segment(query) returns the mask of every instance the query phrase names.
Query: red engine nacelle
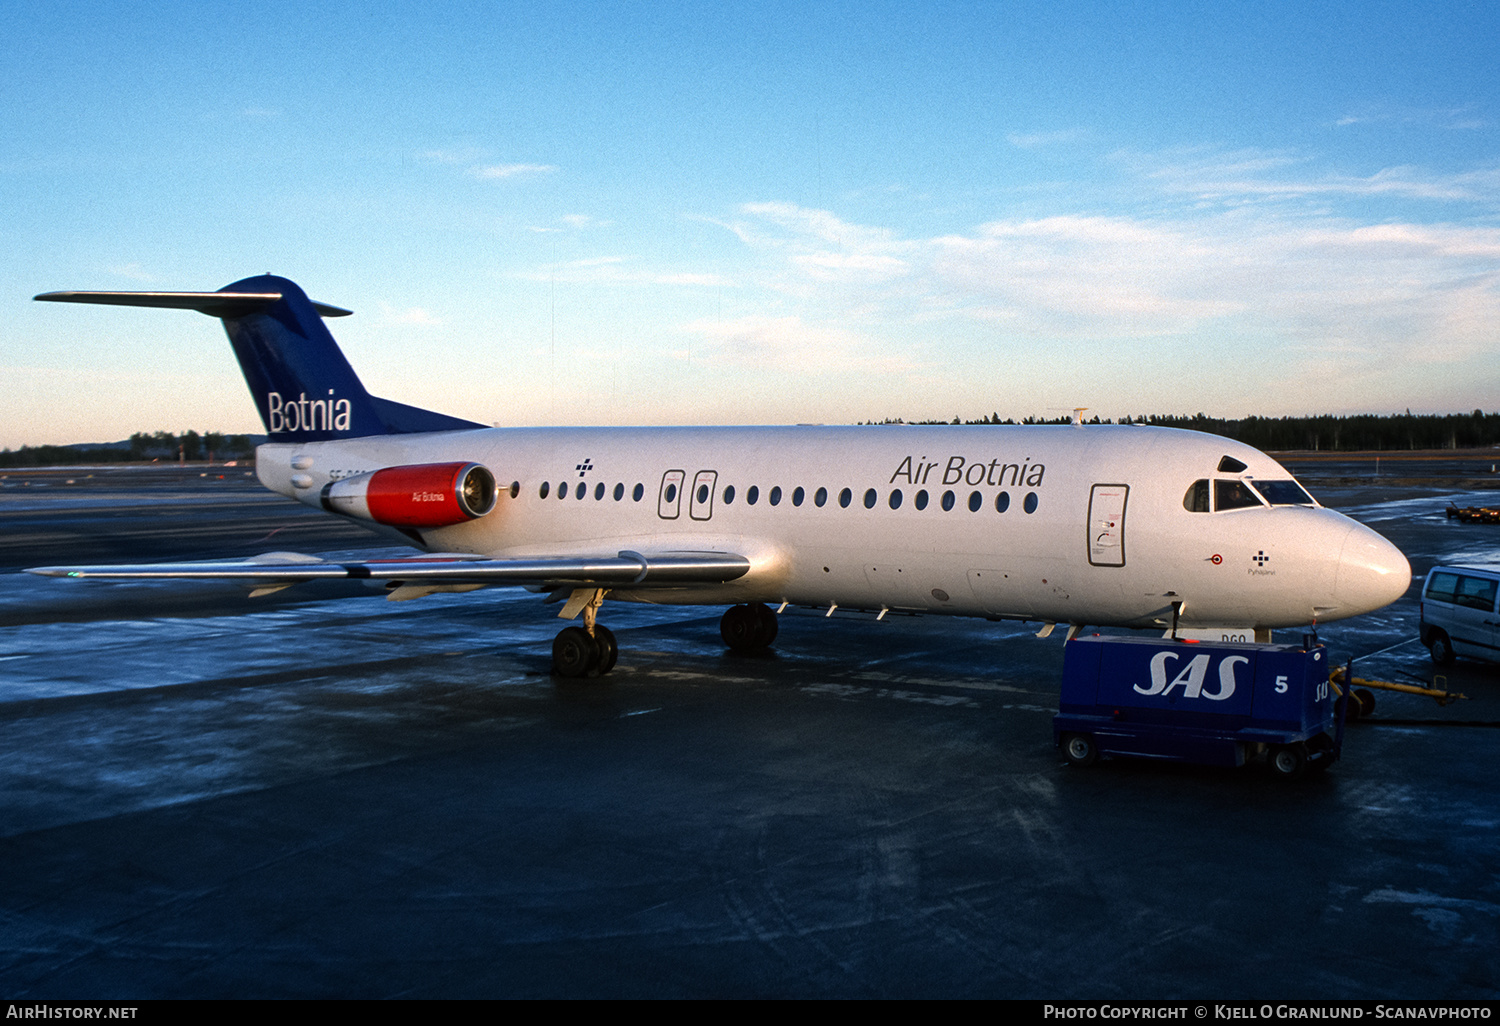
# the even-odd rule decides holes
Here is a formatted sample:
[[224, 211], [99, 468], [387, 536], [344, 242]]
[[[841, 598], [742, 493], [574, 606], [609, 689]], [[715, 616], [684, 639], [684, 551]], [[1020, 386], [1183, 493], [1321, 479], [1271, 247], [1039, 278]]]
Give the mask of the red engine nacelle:
[[455, 462], [391, 467], [331, 482], [322, 490], [321, 501], [326, 510], [391, 526], [413, 528], [436, 528], [454, 525], [486, 515], [493, 509], [497, 498], [496, 481], [491, 472], [480, 464]]

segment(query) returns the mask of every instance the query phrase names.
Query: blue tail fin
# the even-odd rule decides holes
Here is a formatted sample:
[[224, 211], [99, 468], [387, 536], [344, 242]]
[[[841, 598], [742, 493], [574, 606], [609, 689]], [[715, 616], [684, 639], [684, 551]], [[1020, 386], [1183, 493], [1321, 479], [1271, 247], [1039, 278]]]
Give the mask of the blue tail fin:
[[35, 297], [42, 300], [194, 309], [221, 319], [263, 422], [272, 442], [308, 442], [377, 435], [472, 429], [483, 425], [372, 396], [366, 391], [321, 318], [345, 315], [350, 311], [312, 302], [295, 283], [277, 276], [264, 275], [240, 280], [214, 293], [112, 292], [56, 292]]
[[482, 425], [371, 396], [364, 388], [322, 320], [320, 312], [295, 283], [283, 278], [267, 275], [244, 279], [223, 288], [222, 293], [280, 294], [273, 303], [241, 312], [224, 311], [220, 316], [271, 441], [315, 441], [374, 435], [476, 428]]

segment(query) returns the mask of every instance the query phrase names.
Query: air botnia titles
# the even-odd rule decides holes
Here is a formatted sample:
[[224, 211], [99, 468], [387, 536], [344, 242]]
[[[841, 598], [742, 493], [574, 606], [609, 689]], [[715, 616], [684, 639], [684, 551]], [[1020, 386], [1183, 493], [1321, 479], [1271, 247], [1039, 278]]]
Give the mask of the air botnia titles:
[[1493, 1011], [1490, 1005], [1445, 1005], [1416, 1002], [1395, 1004], [1359, 1001], [1339, 1004], [1306, 1003], [1290, 1004], [1201, 1004], [1175, 1005], [1043, 1004], [1042, 1019], [1179, 1020], [1261, 1020], [1288, 1019], [1393, 1020], [1489, 1020]]
[[940, 483], [944, 485], [966, 484], [976, 486], [983, 484], [991, 486], [1041, 486], [1046, 469], [1044, 463], [1003, 463], [997, 458], [986, 463], [981, 460], [971, 461], [962, 456], [950, 456], [945, 464], [928, 461], [926, 456], [916, 457], [906, 456], [889, 479], [891, 484], [901, 480], [912, 486], [928, 484], [931, 473], [935, 469], [942, 467]]
[[328, 430], [335, 431], [348, 431], [351, 425], [351, 405], [349, 399], [334, 399], [334, 389], [329, 389], [328, 398], [310, 400], [304, 391], [297, 400], [285, 400], [279, 392], [272, 391], [267, 394], [267, 414], [268, 432], [274, 434], [283, 432]]

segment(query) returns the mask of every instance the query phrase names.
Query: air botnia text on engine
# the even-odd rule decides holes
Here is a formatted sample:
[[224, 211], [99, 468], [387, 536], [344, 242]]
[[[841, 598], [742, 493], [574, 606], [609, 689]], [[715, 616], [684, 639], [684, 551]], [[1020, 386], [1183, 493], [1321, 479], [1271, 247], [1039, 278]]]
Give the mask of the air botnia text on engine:
[[441, 528], [485, 516], [494, 508], [497, 497], [496, 480], [488, 469], [477, 463], [454, 462], [391, 467], [330, 482], [322, 491], [321, 504], [329, 511], [391, 526], [411, 528]]

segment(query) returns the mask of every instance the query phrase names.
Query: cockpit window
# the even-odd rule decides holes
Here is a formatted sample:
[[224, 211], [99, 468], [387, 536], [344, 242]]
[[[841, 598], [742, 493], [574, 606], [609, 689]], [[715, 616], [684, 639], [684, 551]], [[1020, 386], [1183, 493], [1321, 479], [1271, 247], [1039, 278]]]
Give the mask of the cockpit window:
[[1247, 465], [1241, 461], [1230, 456], [1226, 455], [1221, 458], [1217, 468], [1218, 472], [1223, 473], [1239, 473], [1247, 470]]
[[1201, 478], [1190, 486], [1184, 496], [1183, 505], [1189, 512], [1210, 512], [1210, 494], [1209, 481]]
[[1298, 505], [1315, 506], [1315, 501], [1295, 480], [1254, 480], [1253, 487], [1272, 505]]
[[1216, 511], [1220, 511], [1261, 506], [1263, 501], [1243, 481], [1235, 480], [1215, 479], [1214, 484], [1214, 503]]

